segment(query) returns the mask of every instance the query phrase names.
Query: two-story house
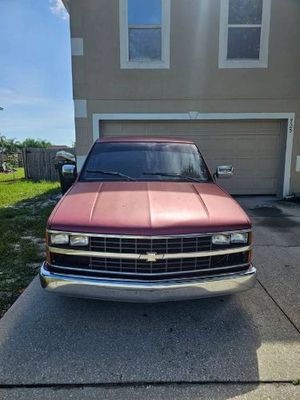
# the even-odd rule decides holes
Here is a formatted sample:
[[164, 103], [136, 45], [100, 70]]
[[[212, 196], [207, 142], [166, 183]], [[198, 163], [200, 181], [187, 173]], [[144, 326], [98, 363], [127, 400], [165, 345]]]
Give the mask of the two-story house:
[[296, 122], [300, 115], [300, 2], [295, 0], [63, 0], [70, 14], [77, 156], [80, 168], [93, 141], [99, 137], [110, 135], [141, 135], [175, 136], [189, 138], [197, 143], [212, 170], [219, 164], [232, 164], [235, 168], [235, 176], [224, 185], [232, 194], [287, 196], [294, 193], [300, 193], [300, 125]]

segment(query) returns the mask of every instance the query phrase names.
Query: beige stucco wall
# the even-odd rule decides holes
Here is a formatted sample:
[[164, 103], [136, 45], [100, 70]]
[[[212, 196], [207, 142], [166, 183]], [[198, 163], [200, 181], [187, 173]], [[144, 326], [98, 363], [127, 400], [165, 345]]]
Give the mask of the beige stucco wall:
[[92, 113], [185, 112], [192, 111], [217, 113], [228, 112], [296, 112], [296, 120], [293, 153], [291, 171], [291, 191], [300, 193], [300, 172], [296, 172], [296, 155], [300, 153], [300, 80], [300, 2], [295, 0], [272, 0], [269, 52], [269, 65], [267, 69], [218, 69], [220, 0], [171, 0], [171, 64], [169, 70], [120, 70], [119, 27], [119, 0], [71, 0], [71, 36], [84, 38], [84, 56], [73, 56], [74, 99], [87, 99], [88, 112], [86, 118], [76, 119], [76, 131], [77, 151], [78, 155], [85, 155], [93, 140], [92, 135]]

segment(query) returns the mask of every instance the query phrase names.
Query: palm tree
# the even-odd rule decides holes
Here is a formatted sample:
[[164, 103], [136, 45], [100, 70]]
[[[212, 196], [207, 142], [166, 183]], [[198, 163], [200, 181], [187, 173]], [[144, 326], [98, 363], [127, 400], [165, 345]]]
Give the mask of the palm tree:
[[9, 139], [2, 135], [1, 137], [0, 135], [0, 151], [2, 154], [5, 153], [15, 153], [22, 147], [20, 142], [15, 139]]
[[0, 153], [4, 153], [5, 145], [7, 140], [5, 136], [3, 135], [1, 136], [0, 137]]

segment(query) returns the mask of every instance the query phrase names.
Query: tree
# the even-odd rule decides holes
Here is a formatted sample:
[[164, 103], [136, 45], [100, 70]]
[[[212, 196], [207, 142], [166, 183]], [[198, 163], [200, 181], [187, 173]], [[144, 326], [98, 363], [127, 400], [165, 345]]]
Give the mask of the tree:
[[17, 152], [21, 147], [21, 143], [17, 141], [15, 140], [17, 139], [9, 139], [2, 135], [1, 137], [0, 135], [0, 156], [1, 154], [0, 163], [0, 167], [3, 168], [5, 164], [5, 170], [13, 170], [18, 167], [18, 157]]
[[30, 148], [28, 147], [35, 148], [46, 148], [52, 146], [52, 143], [45, 140], [39, 139], [26, 138], [22, 143], [22, 148]]
[[0, 136], [0, 153], [5, 153], [9, 154], [16, 153], [22, 146], [20, 142], [16, 141], [16, 139], [9, 139], [4, 136]]
[[51, 143], [45, 140], [39, 139], [34, 139], [28, 138], [26, 139], [22, 142], [17, 141], [15, 138], [11, 139], [9, 139], [5, 136], [1, 135], [3, 136], [0, 136], [0, 153], [5, 154], [3, 153], [8, 154], [17, 153], [19, 149], [20, 150], [24, 148], [32, 147], [33, 148], [46, 148], [53, 145]]

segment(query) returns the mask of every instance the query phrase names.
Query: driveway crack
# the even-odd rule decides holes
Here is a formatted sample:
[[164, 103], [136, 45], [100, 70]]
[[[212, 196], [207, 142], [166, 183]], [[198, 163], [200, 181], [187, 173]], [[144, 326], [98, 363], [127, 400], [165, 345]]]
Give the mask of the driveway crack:
[[92, 387], [97, 388], [105, 388], [124, 387], [122, 388], [131, 387], [165, 386], [166, 387], [174, 385], [196, 385], [202, 385], [200, 386], [209, 385], [236, 385], [279, 384], [292, 384], [292, 380], [266, 380], [258, 381], [254, 380], [242, 381], [234, 381], [230, 380], [226, 381], [219, 380], [209, 381], [199, 381], [195, 380], [189, 381], [183, 380], [181, 381], [139, 381], [117, 382], [102, 382], [94, 383], [90, 382], [84, 383], [50, 383], [6, 384], [0, 384], [0, 389], [25, 389], [48, 388], [65, 389], [63, 388], [71, 389]]
[[300, 335], [300, 331], [299, 329], [293, 321], [280, 305], [278, 303], [271, 294], [268, 290], [262, 283], [258, 278], [257, 281], [265, 292], [271, 299], [284, 315], [287, 319], [292, 325], [295, 328], [299, 335]]

